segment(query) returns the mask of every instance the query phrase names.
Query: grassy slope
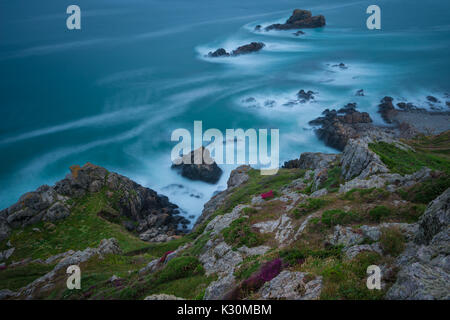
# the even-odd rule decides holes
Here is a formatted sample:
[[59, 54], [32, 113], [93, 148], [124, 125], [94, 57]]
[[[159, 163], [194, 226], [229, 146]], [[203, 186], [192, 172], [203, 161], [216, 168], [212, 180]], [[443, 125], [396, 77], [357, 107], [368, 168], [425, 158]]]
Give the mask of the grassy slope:
[[[149, 245], [126, 231], [119, 225], [107, 221], [97, 216], [100, 209], [114, 206], [104, 191], [76, 200], [71, 217], [52, 226], [44, 223], [13, 232], [12, 241], [17, 250], [13, 256], [15, 260], [26, 257], [42, 258], [71, 249], [83, 249], [89, 246], [96, 247], [102, 238], [116, 237], [126, 254], [118, 256], [109, 256], [102, 260], [95, 258], [82, 265], [82, 291], [68, 291], [65, 287], [65, 275], [61, 275], [60, 284], [50, 295], [42, 298], [59, 299], [140, 299], [152, 293], [166, 293], [190, 299], [202, 298], [205, 288], [216, 277], [205, 275], [197, 259], [209, 237], [208, 233], [199, 237], [208, 221], [194, 233], [167, 243]], [[334, 168], [330, 177], [324, 184], [331, 192], [322, 198], [299, 203], [287, 214], [300, 224], [306, 216], [314, 216], [300, 239], [288, 247], [280, 249], [273, 240], [257, 234], [249, 226], [255, 222], [274, 219], [286, 210], [281, 201], [265, 201], [259, 209], [249, 208], [244, 212], [250, 218], [242, 220], [224, 231], [229, 243], [234, 245], [236, 241], [254, 245], [263, 243], [274, 247], [263, 256], [246, 259], [238, 267], [235, 274], [240, 281], [248, 278], [266, 262], [281, 257], [290, 263], [290, 269], [322, 276], [324, 282], [321, 299], [381, 299], [386, 291], [369, 291], [365, 285], [367, 265], [389, 263], [394, 258], [370, 253], [361, 254], [351, 261], [344, 261], [340, 248], [326, 246], [326, 237], [337, 223], [356, 228], [363, 224], [375, 225], [381, 222], [412, 222], [418, 219], [425, 209], [425, 199], [432, 197], [444, 187], [449, 187], [449, 181], [444, 179], [438, 188], [427, 187], [425, 183], [415, 187], [418, 195], [425, 189], [427, 197], [415, 203], [410, 199], [399, 209], [392, 204], [402, 198], [402, 193], [390, 193], [382, 189], [355, 189], [342, 195], [336, 193], [335, 185], [341, 178]], [[374, 146], [375, 150], [393, 171], [408, 173], [425, 165], [448, 173], [448, 135], [407, 142], [416, 147], [417, 153], [404, 152], [384, 145]], [[252, 196], [271, 190], [277, 195], [283, 187], [299, 177], [310, 183], [310, 177], [304, 177], [304, 170], [290, 169], [281, 169], [276, 176], [261, 176], [257, 170], [250, 170], [250, 180], [234, 191], [212, 217], [229, 212], [238, 204], [249, 204]], [[47, 272], [52, 266], [29, 265], [24, 267], [0, 271], [0, 288], [16, 289]], [[163, 270], [151, 275], [139, 276], [137, 271], [151, 260], [192, 241], [192, 246], [185, 251], [183, 259], [168, 264]], [[404, 240], [396, 230], [383, 230], [382, 246], [394, 256], [401, 250]], [[114, 284], [107, 281], [114, 274], [123, 279]], [[428, 143], [435, 143], [439, 148], [427, 148]], [[249, 292], [248, 297], [256, 297], [255, 293]], [[32, 231], [37, 226], [42, 232]], [[307, 189], [297, 191], [303, 193], [308, 193]]]
[[[27, 227], [21, 230], [15, 230], [10, 238], [11, 243], [16, 249], [11, 259], [18, 261], [22, 259], [30, 257], [33, 259], [44, 259], [50, 256], [70, 250], [82, 250], [88, 247], [97, 247], [102, 239], [114, 237], [119, 241], [120, 246], [125, 252], [142, 248], [147, 247], [148, 243], [141, 241], [134, 235], [128, 232], [120, 225], [105, 220], [96, 214], [104, 208], [109, 206], [110, 201], [106, 195], [106, 191], [104, 190], [95, 194], [89, 195], [77, 200], [76, 201], [69, 217], [63, 220], [54, 223], [42, 222]], [[36, 227], [40, 231], [35, 231]]]

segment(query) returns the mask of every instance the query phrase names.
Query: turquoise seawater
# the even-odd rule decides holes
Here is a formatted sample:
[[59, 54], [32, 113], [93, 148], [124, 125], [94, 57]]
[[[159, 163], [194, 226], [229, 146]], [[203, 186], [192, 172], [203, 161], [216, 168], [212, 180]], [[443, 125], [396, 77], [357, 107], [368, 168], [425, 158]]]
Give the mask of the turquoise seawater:
[[[227, 0], [177, 0], [82, 0], [10, 1], [0, 0], [0, 209], [9, 206], [22, 194], [44, 184], [52, 184], [66, 175], [70, 165], [91, 162], [127, 176], [166, 195], [183, 209], [186, 216], [198, 217], [204, 204], [214, 192], [225, 188], [228, 175], [234, 166], [222, 166], [225, 172], [217, 185], [188, 181], [170, 169], [171, 133], [176, 128], [193, 129], [193, 120], [203, 120], [203, 129], [252, 128], [278, 128], [280, 132], [280, 161], [296, 158], [303, 151], [335, 152], [317, 139], [307, 123], [327, 108], [340, 107], [349, 102], [357, 102], [360, 109], [369, 112], [374, 120], [381, 123], [377, 110], [378, 101], [387, 94], [426, 107], [425, 98], [429, 93], [439, 98], [444, 109], [450, 78], [450, 1], [386, 0], [360, 1], [310, 0], [301, 1], [279, 0]], [[263, 33], [253, 32], [254, 27], [287, 20], [294, 8], [308, 9], [327, 18], [326, 28], [305, 31], [305, 35], [296, 38], [290, 31]], [[261, 52], [246, 56], [212, 60], [203, 57], [211, 50], [221, 47], [232, 49], [252, 41], [262, 41], [267, 45]], [[66, 8], [72, 4], [80, 5], [82, 15], [82, 30], [69, 32], [66, 27]], [[371, 3], [381, 6], [382, 30], [368, 30], [366, 9]], [[299, 89], [318, 91], [315, 103], [286, 106]], [[341, 62], [349, 66], [345, 71], [331, 66]], [[354, 96], [357, 89], [364, 89], [365, 97]], [[252, 96], [255, 102], [249, 104], [242, 101]]]

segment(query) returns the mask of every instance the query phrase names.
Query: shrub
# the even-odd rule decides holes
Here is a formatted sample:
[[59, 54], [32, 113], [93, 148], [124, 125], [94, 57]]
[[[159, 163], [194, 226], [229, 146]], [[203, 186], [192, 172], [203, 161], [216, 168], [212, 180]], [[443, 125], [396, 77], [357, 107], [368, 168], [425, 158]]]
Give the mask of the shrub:
[[381, 205], [379, 205], [369, 211], [369, 214], [372, 219], [379, 222], [382, 218], [390, 215], [391, 211], [390, 209], [385, 206]]
[[271, 280], [277, 276], [281, 272], [282, 266], [282, 259], [276, 259], [266, 263], [262, 266], [258, 273], [243, 281], [241, 285], [241, 290], [248, 292], [252, 292], [257, 290], [266, 282]]
[[259, 245], [263, 243], [263, 239], [259, 234], [252, 231], [250, 227], [247, 223], [249, 219], [243, 217], [233, 221], [230, 226], [222, 230], [223, 237], [226, 243], [235, 247], [236, 248], [246, 245], [248, 247], [254, 247]]
[[258, 212], [257, 209], [256, 209], [252, 207], [246, 207], [242, 210], [245, 215], [249, 215], [254, 214]]
[[316, 198], [309, 198], [311, 199], [307, 199], [305, 203], [300, 204], [294, 211], [294, 217], [299, 218], [305, 214], [315, 211], [325, 206], [328, 202], [327, 200]]
[[244, 279], [248, 278], [255, 272], [260, 269], [260, 265], [259, 261], [250, 261], [252, 262], [241, 265], [239, 268], [238, 267], [234, 274], [238, 279]]
[[280, 257], [286, 262], [290, 265], [294, 265], [303, 262], [304, 260], [307, 256], [304, 251], [301, 250], [297, 248], [292, 248], [294, 249], [289, 249], [281, 251], [280, 253]]
[[321, 293], [321, 299], [330, 299], [334, 300], [343, 299], [353, 300], [372, 299], [382, 299], [385, 294], [385, 290], [369, 290], [366, 285], [367, 274], [366, 273], [368, 265], [379, 264], [380, 260], [380, 256], [376, 253], [370, 252], [363, 252], [350, 261], [342, 262], [335, 260], [328, 264], [326, 266], [322, 271], [323, 281], [324, 284]]
[[298, 249], [300, 248], [287, 249], [280, 252], [280, 256], [284, 261], [290, 265], [301, 264], [305, 261], [306, 258], [310, 257], [323, 259], [334, 256], [338, 258], [341, 256], [342, 246], [331, 246], [325, 249], [315, 250], [307, 248]]
[[380, 244], [384, 252], [385, 252], [395, 257], [399, 255], [404, 250], [405, 242], [405, 238], [402, 232], [397, 228], [394, 227], [390, 228], [386, 228], [382, 229], [380, 240]]
[[405, 200], [417, 203], [427, 204], [433, 200], [445, 191], [450, 185], [450, 176], [445, 175], [435, 179], [430, 179], [416, 185], [412, 187], [407, 190], [399, 190], [398, 192], [401, 197]]
[[331, 209], [333, 210], [328, 210], [323, 212], [321, 222], [322, 220], [322, 223], [329, 227], [340, 224], [341, 225], [346, 224], [357, 221], [358, 219], [357, 215], [355, 213], [351, 212], [346, 212], [340, 209]]
[[319, 189], [324, 188], [325, 188], [330, 192], [337, 192], [341, 183], [343, 182], [343, 179], [341, 173], [341, 168], [338, 166], [336, 166], [328, 170], [328, 175], [326, 181], [323, 182], [319, 187]]

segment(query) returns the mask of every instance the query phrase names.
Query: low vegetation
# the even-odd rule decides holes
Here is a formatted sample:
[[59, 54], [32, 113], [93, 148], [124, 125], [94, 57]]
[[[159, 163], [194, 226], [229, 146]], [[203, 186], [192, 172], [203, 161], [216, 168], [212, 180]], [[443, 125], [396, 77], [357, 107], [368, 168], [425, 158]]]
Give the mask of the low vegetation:
[[369, 148], [378, 155], [383, 162], [392, 172], [402, 174], [411, 174], [419, 170], [423, 167], [427, 167], [431, 169], [442, 171], [448, 174], [450, 173], [450, 164], [449, 160], [439, 155], [428, 152], [425, 152], [420, 149], [415, 151], [410, 150], [406, 151], [399, 148], [394, 145], [383, 142], [369, 144]]
[[356, 213], [349, 211], [348, 212], [340, 209], [330, 209], [332, 210], [327, 210], [323, 212], [321, 220], [322, 223], [327, 226], [330, 227], [337, 225], [342, 225], [349, 224], [351, 223], [360, 221], [360, 217]]
[[29, 257], [33, 259], [44, 259], [50, 256], [70, 250], [83, 250], [88, 247], [97, 247], [102, 239], [114, 237], [119, 241], [120, 246], [125, 252], [139, 249], [147, 247], [148, 243], [140, 240], [132, 234], [126, 231], [124, 227], [118, 224], [107, 220], [97, 214], [110, 206], [110, 201], [106, 194], [106, 189], [97, 193], [88, 195], [76, 200], [71, 211], [71, 215], [65, 219], [54, 223], [44, 222], [28, 226], [20, 230], [15, 230], [10, 238], [11, 242], [16, 249], [14, 256], [15, 261]]
[[323, 199], [317, 198], [309, 198], [311, 199], [307, 199], [304, 203], [301, 203], [298, 207], [294, 209], [293, 213], [295, 218], [299, 218], [305, 215], [313, 212], [325, 206], [328, 202], [328, 201]]
[[397, 228], [391, 227], [393, 228], [386, 228], [382, 229], [380, 240], [380, 244], [384, 252], [393, 256], [397, 256], [404, 250], [405, 242], [405, 238], [402, 232]]
[[377, 222], [380, 222], [381, 219], [385, 217], [387, 217], [391, 214], [391, 210], [385, 206], [383, 205], [379, 205], [369, 211], [369, 214], [372, 219]]
[[252, 230], [248, 223], [248, 218], [243, 217], [235, 220], [230, 224], [230, 226], [222, 230], [222, 232], [225, 242], [235, 248], [242, 247], [240, 246], [254, 247], [259, 245], [263, 243], [264, 241], [262, 237], [259, 233], [252, 231]]

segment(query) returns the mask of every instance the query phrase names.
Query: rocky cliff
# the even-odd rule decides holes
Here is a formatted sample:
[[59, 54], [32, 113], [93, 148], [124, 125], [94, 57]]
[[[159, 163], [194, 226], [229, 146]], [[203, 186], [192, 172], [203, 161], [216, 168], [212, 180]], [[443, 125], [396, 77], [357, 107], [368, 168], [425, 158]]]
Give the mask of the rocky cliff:
[[[180, 222], [176, 207], [164, 197], [121, 176], [91, 164], [71, 168], [71, 174], [51, 188], [46, 186], [23, 196], [16, 204], [1, 212], [3, 239], [0, 243], [0, 256], [3, 261], [0, 273], [0, 299], [42, 298], [85, 299], [291, 299], [449, 299], [449, 270], [450, 172], [447, 152], [450, 132], [439, 135], [399, 141], [389, 130], [376, 130], [348, 140], [341, 154], [304, 153], [297, 159], [290, 161], [275, 176], [263, 176], [256, 170], [248, 166], [239, 167], [231, 173], [226, 190], [217, 194], [207, 203], [192, 232], [180, 237], [177, 226]], [[82, 284], [82, 290], [72, 291], [65, 288], [65, 266], [78, 263], [89, 281]], [[378, 265], [382, 271], [382, 290], [368, 290], [366, 284], [368, 265]], [[427, 148], [431, 145], [440, 145], [431, 154]], [[270, 190], [273, 197], [261, 197]], [[149, 243], [141, 240], [166, 242]]]

